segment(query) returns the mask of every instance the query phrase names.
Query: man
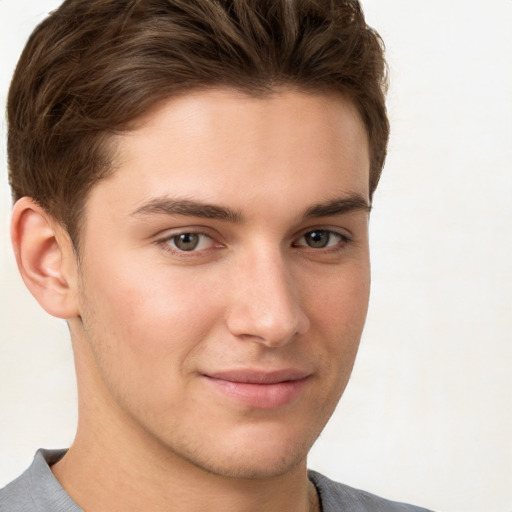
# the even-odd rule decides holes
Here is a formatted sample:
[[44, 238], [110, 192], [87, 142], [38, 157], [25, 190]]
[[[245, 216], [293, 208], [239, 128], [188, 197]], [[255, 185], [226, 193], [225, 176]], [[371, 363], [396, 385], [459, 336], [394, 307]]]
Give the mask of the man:
[[8, 99], [10, 181], [14, 198], [12, 238], [19, 269], [26, 285], [47, 312], [68, 322], [74, 352], [79, 396], [79, 421], [75, 441], [68, 451], [39, 451], [29, 469], [0, 493], [1, 511], [175, 511], [420, 511], [416, 507], [395, 503], [333, 482], [306, 468], [307, 453], [332, 413], [348, 381], [365, 320], [369, 291], [368, 215], [385, 157], [388, 127], [384, 103], [385, 67], [380, 37], [366, 25], [358, 1], [68, 0], [35, 30], [18, 64]]

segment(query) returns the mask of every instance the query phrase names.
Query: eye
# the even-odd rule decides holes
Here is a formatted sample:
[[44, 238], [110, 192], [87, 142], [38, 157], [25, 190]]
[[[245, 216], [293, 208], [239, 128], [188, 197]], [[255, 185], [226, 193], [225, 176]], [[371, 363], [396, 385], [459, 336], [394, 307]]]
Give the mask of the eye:
[[305, 247], [304, 246], [315, 249], [322, 249], [334, 247], [349, 241], [348, 237], [336, 232], [329, 230], [318, 229], [306, 233], [293, 245]]
[[163, 241], [164, 245], [171, 246], [168, 248], [184, 252], [191, 252], [210, 248], [214, 243], [210, 237], [204, 234], [198, 233], [190, 232], [188, 233], [179, 233], [168, 238]]

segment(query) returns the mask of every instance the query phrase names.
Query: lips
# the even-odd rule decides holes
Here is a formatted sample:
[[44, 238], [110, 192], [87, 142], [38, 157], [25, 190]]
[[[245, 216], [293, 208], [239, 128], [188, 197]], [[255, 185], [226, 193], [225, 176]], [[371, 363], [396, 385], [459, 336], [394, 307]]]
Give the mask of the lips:
[[232, 370], [203, 374], [205, 381], [216, 392], [221, 394], [228, 400], [243, 406], [260, 409], [274, 409], [283, 407], [295, 401], [300, 397], [310, 378], [310, 372], [288, 368], [272, 371], [263, 371], [250, 369]]

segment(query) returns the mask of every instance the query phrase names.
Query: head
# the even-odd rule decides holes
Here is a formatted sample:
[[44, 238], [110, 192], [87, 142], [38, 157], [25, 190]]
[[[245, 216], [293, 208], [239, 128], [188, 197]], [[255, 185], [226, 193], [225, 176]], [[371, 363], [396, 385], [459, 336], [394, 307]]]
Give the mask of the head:
[[266, 97], [284, 86], [303, 91], [338, 93], [350, 100], [358, 110], [368, 135], [370, 156], [369, 192], [371, 197], [378, 183], [384, 162], [389, 131], [384, 101], [386, 78], [381, 40], [374, 30], [366, 25], [359, 2], [353, 0], [337, 1], [210, 1], [192, 2], [177, 0], [67, 0], [34, 30], [18, 63], [8, 96], [8, 152], [10, 179], [14, 200], [28, 195], [65, 227], [78, 247], [84, 205], [91, 187], [113, 170], [116, 152], [111, 142], [115, 134], [130, 130], [141, 116], [166, 99], [198, 90], [221, 86], [231, 88], [255, 97]]
[[68, 320], [73, 340], [82, 412], [89, 430], [108, 431], [133, 446], [134, 440], [175, 462], [186, 461], [216, 474], [249, 478], [279, 475], [300, 464], [337, 404], [350, 375], [364, 323], [369, 294], [368, 213], [385, 157], [388, 127], [384, 103], [385, 69], [380, 39], [366, 24], [358, 1], [287, 1], [74, 0], [67, 1], [35, 30], [22, 56], [9, 93], [9, 165], [15, 205], [13, 236], [21, 273], [37, 299], [50, 313]]

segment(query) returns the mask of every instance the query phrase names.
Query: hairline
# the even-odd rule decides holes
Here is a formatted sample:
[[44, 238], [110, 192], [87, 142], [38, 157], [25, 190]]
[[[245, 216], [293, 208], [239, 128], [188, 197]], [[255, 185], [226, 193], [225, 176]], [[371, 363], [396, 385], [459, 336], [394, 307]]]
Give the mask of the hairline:
[[[103, 149], [106, 163], [98, 173], [98, 178], [94, 180], [85, 192], [85, 196], [82, 200], [80, 208], [76, 210], [73, 223], [66, 222], [70, 218], [55, 219], [66, 231], [70, 237], [77, 259], [80, 255], [80, 246], [84, 227], [87, 221], [87, 204], [93, 188], [119, 171], [122, 164], [122, 159], [118, 147], [120, 138], [142, 127], [155, 112], [167, 102], [178, 98], [215, 91], [229, 93], [236, 92], [242, 97], [263, 100], [289, 92], [293, 92], [314, 96], [324, 96], [336, 98], [345, 98], [355, 110], [365, 132], [368, 142], [370, 168], [372, 163], [370, 134], [360, 109], [356, 101], [346, 92], [334, 87], [324, 86], [315, 87], [281, 80], [268, 85], [268, 87], [244, 87], [227, 83], [197, 84], [190, 88], [184, 87], [175, 90], [171, 93], [155, 100], [145, 111], [127, 122], [117, 130], [110, 132], [104, 131], [98, 132], [98, 140]], [[371, 208], [373, 192], [371, 188], [371, 168], [368, 184], [369, 206]], [[73, 224], [69, 227], [65, 224]]]

